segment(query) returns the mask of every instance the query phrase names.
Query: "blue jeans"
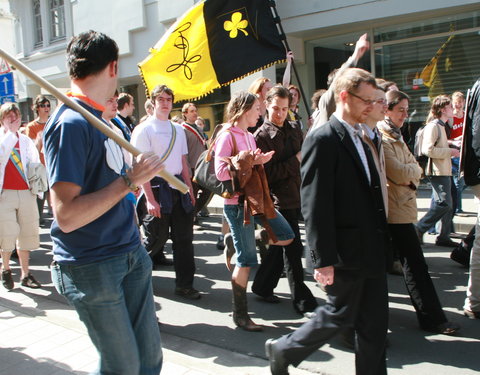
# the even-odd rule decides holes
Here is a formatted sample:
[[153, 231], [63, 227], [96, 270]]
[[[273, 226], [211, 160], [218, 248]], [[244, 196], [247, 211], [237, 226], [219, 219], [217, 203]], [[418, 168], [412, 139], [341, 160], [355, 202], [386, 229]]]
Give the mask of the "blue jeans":
[[[250, 225], [244, 225], [244, 210], [243, 206], [235, 205], [224, 205], [224, 215], [229, 225], [231, 232], [237, 256], [236, 265], [239, 267], [249, 267], [258, 265], [255, 238], [255, 231], [254, 224], [263, 225], [259, 217], [250, 217]], [[268, 220], [269, 224], [279, 241], [293, 239], [295, 235], [287, 221], [276, 209], [277, 216], [273, 219]]]
[[433, 225], [439, 220], [441, 220], [441, 230], [437, 239], [439, 241], [449, 240], [451, 231], [452, 196], [451, 195], [451, 176], [427, 176], [432, 186], [432, 191], [434, 200], [428, 211], [417, 224], [418, 230], [423, 234]]
[[162, 353], [160, 335], [155, 312], [151, 277], [152, 263], [144, 247], [141, 246], [135, 250], [117, 257], [109, 258], [100, 262], [78, 265], [53, 264], [51, 270], [52, 280], [56, 289], [74, 306], [80, 318], [88, 329], [88, 333], [100, 356], [99, 369], [93, 374], [156, 375], [160, 373], [162, 365]]

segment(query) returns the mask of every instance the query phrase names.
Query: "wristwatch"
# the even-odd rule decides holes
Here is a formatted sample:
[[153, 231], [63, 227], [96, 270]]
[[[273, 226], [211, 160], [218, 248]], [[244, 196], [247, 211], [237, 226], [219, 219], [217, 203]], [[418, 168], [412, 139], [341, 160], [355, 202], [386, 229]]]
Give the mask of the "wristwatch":
[[133, 192], [135, 192], [139, 190], [139, 187], [133, 183], [130, 179], [127, 174], [128, 170], [123, 174], [121, 176], [130, 190]]

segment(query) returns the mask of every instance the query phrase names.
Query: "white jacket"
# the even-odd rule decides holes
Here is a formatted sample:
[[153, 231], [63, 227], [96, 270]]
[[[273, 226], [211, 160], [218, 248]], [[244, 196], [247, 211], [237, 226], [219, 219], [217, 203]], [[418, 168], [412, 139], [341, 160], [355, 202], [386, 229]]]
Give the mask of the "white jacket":
[[40, 163], [38, 151], [33, 141], [25, 135], [20, 134], [18, 139], [17, 133], [8, 132], [3, 126], [0, 129], [0, 194], [3, 190], [3, 186], [6, 166], [9, 160], [11, 152], [19, 139], [21, 161], [26, 175], [29, 167], [29, 163]]

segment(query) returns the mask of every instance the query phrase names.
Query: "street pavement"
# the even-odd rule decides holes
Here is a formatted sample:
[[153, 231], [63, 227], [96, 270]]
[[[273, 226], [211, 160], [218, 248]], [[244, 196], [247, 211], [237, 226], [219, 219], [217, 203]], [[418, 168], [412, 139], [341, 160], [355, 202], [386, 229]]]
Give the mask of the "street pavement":
[[[264, 343], [267, 338], [276, 338], [299, 327], [306, 320], [294, 312], [290, 302], [288, 284], [285, 278], [281, 279], [275, 292], [282, 299], [280, 304], [267, 304], [249, 293], [249, 310], [254, 321], [265, 326], [264, 332], [252, 333], [236, 328], [231, 317], [231, 297], [230, 276], [223, 262], [223, 254], [215, 246], [221, 220], [221, 199], [214, 198], [209, 205], [211, 216], [201, 220], [202, 225], [195, 227], [196, 276], [195, 285], [203, 294], [199, 301], [188, 301], [174, 294], [174, 272], [172, 267], [160, 267], [152, 272], [157, 315], [161, 323], [160, 327], [164, 352], [163, 374], [171, 375], [240, 374], [270, 374], [264, 350]], [[10, 293], [0, 286], [0, 375], [42, 375], [87, 374], [95, 369], [98, 357], [82, 324], [78, 319], [75, 312], [55, 290], [50, 280], [49, 268], [52, 245], [46, 226], [41, 229], [41, 248], [31, 254], [31, 270], [44, 287], [37, 290], [19, 287], [19, 264], [13, 263], [15, 287]], [[389, 374], [419, 374], [426, 375], [477, 374], [480, 370], [480, 362], [477, 357], [480, 347], [480, 323], [463, 316], [462, 309], [468, 277], [468, 270], [449, 259], [450, 249], [433, 246], [434, 237], [426, 234], [424, 250], [431, 274], [448, 318], [463, 327], [457, 336], [430, 334], [419, 329], [402, 277], [389, 275], [390, 320], [389, 347], [387, 353]], [[342, 347], [338, 340], [334, 339], [311, 356], [296, 369], [290, 367], [290, 374], [350, 375], [354, 373], [354, 352]], [[468, 190], [464, 195], [463, 205], [469, 216], [455, 218], [457, 232], [467, 232], [475, 222], [476, 203]], [[418, 203], [421, 217], [429, 206], [429, 191], [420, 189]], [[306, 275], [307, 284], [321, 304], [325, 299], [325, 294], [317, 287], [310, 275]], [[171, 257], [171, 246], [167, 245], [167, 257]]]

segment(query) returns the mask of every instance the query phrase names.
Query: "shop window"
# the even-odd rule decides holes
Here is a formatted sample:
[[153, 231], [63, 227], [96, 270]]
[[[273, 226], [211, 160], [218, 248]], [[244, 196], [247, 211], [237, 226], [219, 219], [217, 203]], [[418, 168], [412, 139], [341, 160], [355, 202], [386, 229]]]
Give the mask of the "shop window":
[[426, 119], [430, 106], [431, 100], [436, 96], [442, 94], [450, 95], [456, 91], [461, 91], [465, 94], [475, 81], [478, 75], [478, 70], [472, 62], [479, 61], [480, 55], [480, 36], [478, 32], [462, 34], [452, 34], [447, 36], [390, 45], [375, 49], [376, 65], [376, 76], [396, 82], [400, 90], [405, 92], [411, 97], [410, 106], [410, 121], [422, 123]]
[[466, 94], [478, 77], [478, 68], [476, 63], [480, 57], [480, 19], [478, 11], [469, 14], [453, 15], [446, 17], [384, 28], [375, 30], [375, 65], [376, 76], [395, 82], [400, 90], [410, 95], [410, 113], [404, 133], [407, 143], [413, 144], [413, 135], [420, 126], [425, 123], [433, 98], [442, 94], [450, 95], [457, 90]]

